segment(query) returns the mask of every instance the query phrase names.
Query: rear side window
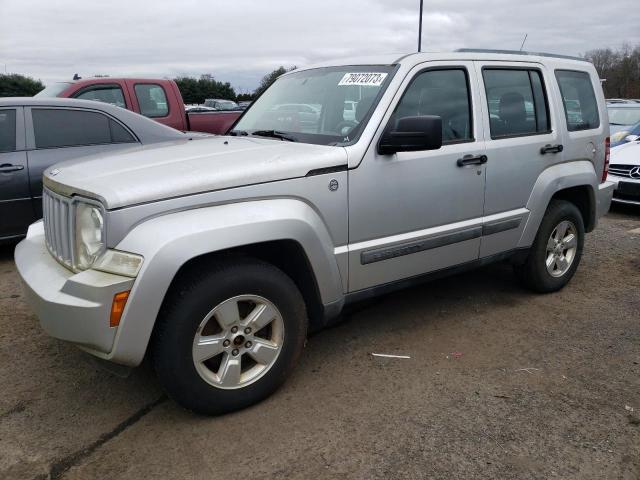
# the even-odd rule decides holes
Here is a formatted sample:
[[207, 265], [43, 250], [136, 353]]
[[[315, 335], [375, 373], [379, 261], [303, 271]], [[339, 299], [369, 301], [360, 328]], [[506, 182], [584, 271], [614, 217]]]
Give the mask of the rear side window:
[[134, 88], [140, 109], [140, 113], [145, 116], [152, 118], [163, 117], [167, 116], [169, 112], [168, 103], [164, 89], [160, 85], [152, 84], [136, 84]]
[[405, 92], [394, 113], [392, 121], [397, 122], [400, 118], [412, 116], [431, 115], [442, 117], [443, 133], [443, 144], [469, 141], [473, 141], [471, 105], [466, 70], [459, 68], [456, 69], [428, 70], [417, 75]]
[[487, 68], [482, 71], [489, 110], [491, 137], [495, 139], [517, 136], [542, 134], [549, 132], [550, 128], [547, 99], [541, 74], [538, 70], [530, 69], [501, 69]]
[[109, 117], [100, 113], [80, 110], [50, 109], [32, 109], [32, 115], [36, 148], [49, 148], [79, 146], [115, 143], [126, 143], [136, 141], [123, 127]]
[[122, 89], [116, 85], [104, 85], [106, 86], [93, 87], [90, 89], [81, 91], [79, 94], [74, 95], [74, 98], [81, 99], [98, 101], [118, 106], [126, 109], [126, 105]]
[[600, 125], [597, 102], [589, 73], [584, 72], [561, 70], [556, 70], [556, 76], [560, 89], [563, 101], [568, 130], [571, 131], [578, 131], [598, 128]]
[[16, 150], [16, 111], [12, 108], [7, 110], [0, 110], [0, 152], [10, 152]]

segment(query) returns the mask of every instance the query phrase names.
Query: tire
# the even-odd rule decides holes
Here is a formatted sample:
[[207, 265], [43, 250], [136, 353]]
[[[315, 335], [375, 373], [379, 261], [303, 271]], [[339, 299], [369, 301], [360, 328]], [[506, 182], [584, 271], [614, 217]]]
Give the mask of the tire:
[[[517, 277], [528, 288], [539, 293], [548, 293], [560, 290], [569, 282], [577, 270], [583, 251], [585, 232], [583, 219], [579, 210], [573, 203], [562, 200], [552, 200], [548, 207], [540, 226], [533, 244], [524, 263], [520, 265], [514, 266]], [[559, 246], [556, 240], [561, 233], [563, 225], [568, 227], [563, 238], [563, 244]], [[575, 238], [575, 243], [567, 240], [570, 236], [573, 231]], [[564, 249], [563, 246], [575, 245], [572, 254], [570, 248]], [[563, 262], [563, 258], [568, 262], [568, 266]], [[552, 261], [552, 265], [548, 267], [547, 263]], [[551, 251], [547, 250], [555, 245]]]
[[[258, 260], [239, 258], [215, 263], [212, 267], [185, 274], [172, 287], [159, 315], [153, 339], [153, 361], [158, 378], [169, 396], [182, 406], [199, 414], [218, 415], [247, 407], [262, 400], [274, 392], [285, 380], [296, 365], [305, 344], [308, 322], [304, 301], [294, 282], [280, 270], [272, 265]], [[222, 353], [206, 357], [220, 349]]]

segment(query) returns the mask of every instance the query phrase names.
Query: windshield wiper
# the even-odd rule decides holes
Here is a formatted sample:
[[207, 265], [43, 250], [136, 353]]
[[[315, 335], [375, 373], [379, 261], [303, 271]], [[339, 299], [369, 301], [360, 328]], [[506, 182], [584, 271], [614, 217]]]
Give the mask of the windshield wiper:
[[297, 140], [290, 136], [285, 133], [274, 130], [258, 130], [251, 132], [251, 136], [257, 136], [273, 138], [282, 139], [280, 140], [294, 142]]
[[228, 132], [228, 135], [233, 136], [247, 136], [250, 134], [246, 131], [242, 130], [232, 130]]

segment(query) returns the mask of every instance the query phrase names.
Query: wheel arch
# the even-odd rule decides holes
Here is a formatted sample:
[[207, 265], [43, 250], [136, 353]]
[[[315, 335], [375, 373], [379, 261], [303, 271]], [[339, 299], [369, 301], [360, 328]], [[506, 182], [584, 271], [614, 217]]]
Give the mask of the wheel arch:
[[527, 203], [526, 208], [531, 212], [528, 219], [518, 244], [518, 248], [526, 248], [532, 245], [546, 211], [551, 201], [555, 199], [562, 199], [574, 203], [581, 212], [584, 221], [586, 233], [592, 231], [597, 223], [596, 208], [596, 195], [598, 180], [592, 163], [588, 161], [577, 161], [554, 165], [544, 170], [535, 183]]
[[[306, 203], [293, 199], [270, 199], [208, 207], [169, 214], [149, 220], [135, 227], [116, 248], [144, 256], [144, 263], [129, 297], [109, 359], [123, 364], [135, 366], [142, 361], [158, 314], [168, 291], [177, 276], [191, 268], [201, 268], [202, 262], [214, 261], [221, 256], [242, 255], [269, 261], [289, 275], [300, 288], [304, 299], [309, 302], [312, 320], [319, 321], [322, 306], [344, 302], [342, 279], [334, 254], [334, 244], [326, 226], [317, 213]], [[307, 283], [312, 278], [311, 285]]]

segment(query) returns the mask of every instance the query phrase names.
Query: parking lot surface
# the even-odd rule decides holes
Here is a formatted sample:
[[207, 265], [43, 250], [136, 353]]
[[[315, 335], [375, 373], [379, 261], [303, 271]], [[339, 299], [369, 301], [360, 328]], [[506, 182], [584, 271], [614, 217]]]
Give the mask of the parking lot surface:
[[[74, 347], [45, 336], [23, 299], [10, 247], [0, 248], [0, 479], [165, 478], [196, 479], [239, 478], [341, 478], [366, 479], [421, 478], [575, 478], [640, 479], [640, 209], [616, 207], [587, 238], [581, 266], [569, 286], [557, 294], [534, 295], [518, 286], [508, 264], [499, 264], [379, 298], [346, 315], [344, 323], [310, 337], [302, 362], [284, 387], [266, 401], [247, 410], [216, 418], [199, 417], [183, 410], [165, 397], [147, 364], [122, 379], [98, 368]], [[374, 357], [371, 353], [406, 355], [409, 359]]]

